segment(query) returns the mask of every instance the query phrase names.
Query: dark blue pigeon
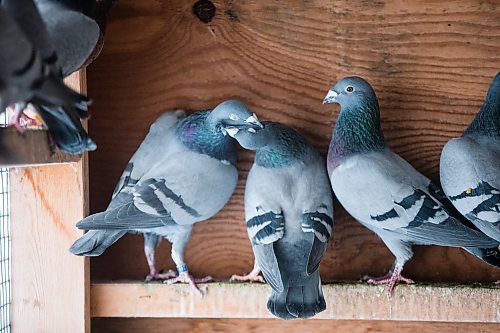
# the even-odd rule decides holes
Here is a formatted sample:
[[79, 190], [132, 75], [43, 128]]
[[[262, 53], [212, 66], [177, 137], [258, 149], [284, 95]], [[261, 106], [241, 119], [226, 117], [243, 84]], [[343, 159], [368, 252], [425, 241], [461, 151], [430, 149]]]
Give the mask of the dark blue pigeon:
[[446, 144], [441, 154], [440, 173], [441, 181], [444, 191], [457, 210], [467, 218], [478, 228], [488, 236], [500, 242], [500, 73], [497, 73], [491, 84], [484, 103], [479, 112], [462, 136], [451, 140]]
[[[4, 83], [0, 89], [0, 113], [8, 107], [14, 108], [14, 113], [11, 122], [19, 131], [24, 130], [19, 122], [28, 104], [35, 109], [46, 125], [55, 143], [62, 151], [74, 154], [89, 150], [94, 150], [97, 145], [89, 138], [79, 120], [88, 117], [87, 108], [90, 100], [66, 86], [63, 82], [62, 64], [59, 57], [65, 53], [55, 48], [55, 44], [33, 0], [3, 0], [1, 5], [5, 15], [10, 16], [8, 20], [3, 21], [2, 39], [1, 44], [3, 48], [11, 50], [2, 58], [11, 57], [2, 61], [0, 79]], [[15, 34], [9, 33], [7, 29], [16, 29]], [[52, 17], [57, 17], [58, 12], [51, 12]]]
[[[222, 209], [231, 196], [236, 186], [238, 175], [236, 165], [237, 155], [236, 142], [227, 134], [237, 129], [259, 131], [262, 126], [242, 102], [231, 100], [222, 103], [212, 110], [199, 112], [183, 118], [183, 112], [179, 111], [164, 114], [152, 125], [149, 133], [125, 169], [115, 189], [110, 205], [106, 211], [92, 215], [77, 223], [77, 228], [91, 230], [75, 242], [70, 249], [73, 254], [91, 256], [100, 255], [111, 245], [128, 232], [136, 232], [145, 234], [145, 253], [151, 272], [145, 280], [160, 279], [172, 277], [165, 283], [186, 282], [201, 293], [194, 283], [208, 281], [209, 278], [195, 279], [189, 274], [184, 258], [184, 250], [192, 233], [193, 224], [210, 218]], [[178, 276], [170, 272], [159, 274], [154, 261], [154, 252], [162, 237], [172, 242], [172, 258], [177, 267]]]
[[413, 283], [409, 280], [401, 275], [404, 264], [413, 256], [412, 245], [434, 245], [458, 247], [464, 248], [486, 262], [497, 267], [500, 265], [499, 242], [463, 224], [446, 209], [443, 194], [431, 181], [416, 170], [407, 162], [387, 147], [380, 125], [380, 113], [377, 98], [373, 89], [368, 82], [359, 77], [345, 77], [329, 90], [323, 103], [338, 103], [342, 107], [334, 130], [328, 154], [328, 167], [331, 183], [336, 196], [342, 205], [353, 217], [380, 237], [396, 258], [393, 268], [386, 276], [379, 278], [369, 278], [367, 282], [379, 284], [387, 283], [389, 297], [398, 281]]
[[233, 280], [247, 281], [258, 280], [259, 270], [273, 289], [267, 305], [268, 309], [276, 316], [284, 319], [305, 318], [311, 317], [325, 309], [326, 305], [323, 295], [319, 273], [320, 262], [326, 250], [333, 226], [333, 210], [332, 195], [324, 162], [319, 153], [296, 131], [279, 123], [264, 122], [264, 130], [235, 130], [230, 133], [245, 149], [256, 150], [255, 161], [248, 175], [245, 192], [245, 213], [248, 234], [252, 245], [255, 258], [254, 270], [247, 276], [233, 276]]

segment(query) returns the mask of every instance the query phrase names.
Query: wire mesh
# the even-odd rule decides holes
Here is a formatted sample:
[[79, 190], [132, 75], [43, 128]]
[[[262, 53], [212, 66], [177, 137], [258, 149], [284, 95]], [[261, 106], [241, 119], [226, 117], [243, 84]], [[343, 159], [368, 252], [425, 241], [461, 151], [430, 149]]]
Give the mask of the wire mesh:
[[[10, 318], [11, 292], [11, 261], [10, 263], [11, 253], [10, 224], [10, 201], [8, 189], [9, 189], [9, 177], [8, 170], [0, 168], [0, 333], [11, 333]], [[7, 115], [5, 111], [3, 114], [0, 114], [0, 126], [7, 124]]]

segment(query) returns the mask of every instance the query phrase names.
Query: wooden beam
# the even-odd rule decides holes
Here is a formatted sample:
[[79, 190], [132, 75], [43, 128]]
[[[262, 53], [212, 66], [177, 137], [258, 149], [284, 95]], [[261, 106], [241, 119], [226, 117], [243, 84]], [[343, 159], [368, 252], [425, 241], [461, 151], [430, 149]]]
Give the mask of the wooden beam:
[[368, 320], [360, 321], [343, 320], [287, 321], [276, 319], [214, 319], [200, 318], [196, 319], [172, 318], [94, 318], [92, 322], [92, 333], [164, 333], [168, 326], [168, 333], [219, 333], [223, 332], [238, 333], [252, 333], [275, 332], [300, 333], [308, 332], [321, 333], [385, 333], [389, 332], [408, 333], [438, 332], [443, 333], [468, 333], [472, 332], [491, 333], [499, 333], [499, 324], [434, 322], [372, 321]]
[[[89, 262], [87, 258], [78, 257], [69, 253], [68, 248], [83, 232], [74, 227], [74, 223], [88, 214], [87, 161], [85, 157], [76, 163], [10, 170], [12, 260], [12, 332], [90, 332], [89, 301]], [[71, 77], [70, 82], [74, 88], [85, 89], [84, 73], [77, 73]]]
[[[323, 286], [327, 306], [327, 310], [318, 315], [316, 319], [367, 320], [393, 320], [467, 322], [500, 322], [500, 314], [496, 305], [500, 304], [500, 287], [475, 287], [458, 285], [450, 286], [426, 285], [398, 286], [392, 299], [387, 298], [384, 287], [364, 284], [332, 284]], [[166, 285], [159, 283], [93, 283], [91, 287], [91, 317], [151, 317], [158, 318], [171, 317], [194, 318], [273, 318], [266, 306], [271, 287], [261, 284], [240, 284], [222, 283], [202, 284], [201, 288], [205, 294], [204, 300], [194, 294], [187, 285]]]
[[63, 153], [57, 149], [55, 151], [49, 146], [48, 139], [48, 132], [45, 130], [26, 130], [23, 135], [19, 134], [14, 128], [0, 128], [0, 167], [19, 167], [41, 165], [74, 162], [78, 161], [82, 155], [72, 155]]

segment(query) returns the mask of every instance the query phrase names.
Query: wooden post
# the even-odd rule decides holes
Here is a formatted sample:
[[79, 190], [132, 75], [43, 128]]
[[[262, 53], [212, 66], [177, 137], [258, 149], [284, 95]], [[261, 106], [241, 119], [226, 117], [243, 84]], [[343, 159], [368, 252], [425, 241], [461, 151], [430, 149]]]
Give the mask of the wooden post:
[[[85, 216], [88, 210], [87, 189], [87, 160], [85, 155], [80, 161], [74, 163], [22, 169], [11, 169], [10, 175], [11, 195], [12, 279], [13, 296], [12, 303], [12, 332], [90, 332], [89, 299], [89, 263], [87, 258], [77, 257], [69, 253], [68, 249], [74, 240], [83, 233], [74, 227], [76, 221]], [[67, 81], [73, 88], [81, 91], [85, 89], [85, 75], [83, 71], [71, 76]]]

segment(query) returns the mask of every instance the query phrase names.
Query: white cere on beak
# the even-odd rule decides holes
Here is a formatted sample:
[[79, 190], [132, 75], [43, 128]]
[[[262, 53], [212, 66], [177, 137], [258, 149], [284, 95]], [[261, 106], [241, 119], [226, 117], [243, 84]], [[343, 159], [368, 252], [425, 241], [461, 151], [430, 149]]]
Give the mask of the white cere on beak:
[[241, 120], [239, 119], [241, 118], [237, 115], [233, 113], [231, 115], [230, 113], [229, 119], [235, 121]]
[[248, 128], [248, 130], [247, 128], [248, 132], [252, 133], [256, 133], [256, 130], [253, 128]]
[[237, 133], [238, 133], [239, 129], [235, 127], [229, 127], [225, 129], [228, 134], [229, 135], [234, 138]]
[[325, 98], [325, 99], [332, 98], [336, 98], [339, 94], [333, 90], [329, 90]]
[[259, 121], [256, 114], [254, 112], [253, 115], [249, 117], [244, 121], [251, 124], [257, 125], [262, 128], [263, 128], [263, 126]]

